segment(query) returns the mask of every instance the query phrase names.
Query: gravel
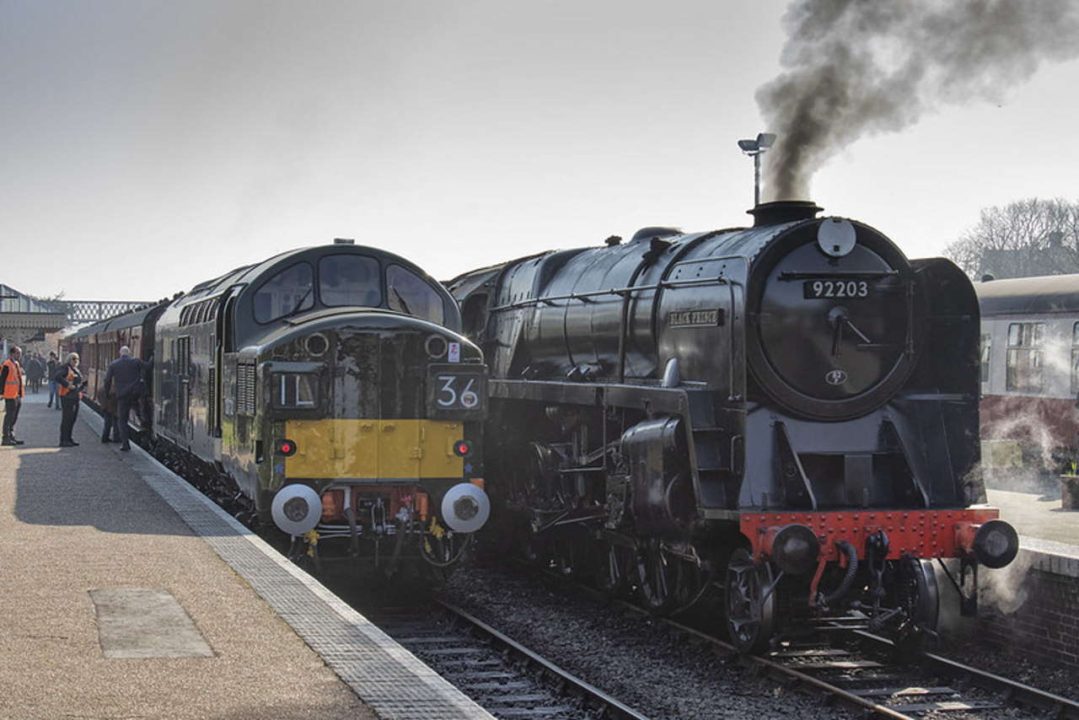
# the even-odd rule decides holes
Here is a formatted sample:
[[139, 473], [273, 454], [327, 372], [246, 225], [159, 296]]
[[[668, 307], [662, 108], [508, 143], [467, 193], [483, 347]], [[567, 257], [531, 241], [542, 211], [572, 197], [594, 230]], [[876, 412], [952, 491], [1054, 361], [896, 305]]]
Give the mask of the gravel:
[[985, 641], [977, 636], [962, 637], [952, 636], [945, 641], [938, 653], [949, 658], [1075, 701], [1079, 701], [1079, 688], [1074, 670], [1038, 662]]
[[446, 600], [468, 610], [530, 648], [652, 718], [676, 718], [683, 720], [722, 718], [752, 718], [759, 720], [796, 716], [799, 720], [855, 717], [844, 708], [827, 705], [823, 697], [756, 676], [736, 658], [716, 654], [711, 646], [693, 643], [647, 617], [627, 612], [561, 588], [553, 588], [536, 578], [487, 567], [470, 567], [456, 571], [443, 591]]

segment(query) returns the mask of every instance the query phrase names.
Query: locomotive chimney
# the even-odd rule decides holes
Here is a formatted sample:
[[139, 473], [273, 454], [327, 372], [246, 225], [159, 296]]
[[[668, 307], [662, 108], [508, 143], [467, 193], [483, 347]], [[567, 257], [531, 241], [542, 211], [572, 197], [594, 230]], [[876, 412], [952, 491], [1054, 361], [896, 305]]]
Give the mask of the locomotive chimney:
[[811, 201], [784, 200], [762, 203], [747, 212], [755, 217], [754, 227], [773, 225], [803, 220], [809, 220], [815, 218], [823, 209]]

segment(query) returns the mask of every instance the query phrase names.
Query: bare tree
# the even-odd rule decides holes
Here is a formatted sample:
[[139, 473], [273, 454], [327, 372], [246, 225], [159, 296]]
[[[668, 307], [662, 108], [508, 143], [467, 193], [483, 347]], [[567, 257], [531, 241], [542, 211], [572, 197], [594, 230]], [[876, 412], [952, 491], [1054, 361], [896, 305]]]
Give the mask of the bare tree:
[[978, 223], [945, 249], [945, 255], [952, 258], [970, 277], [978, 278], [988, 273], [997, 278], [1004, 278], [1079, 273], [1079, 203], [1061, 199], [1043, 200], [1035, 198], [1013, 202], [1003, 207], [983, 209]]

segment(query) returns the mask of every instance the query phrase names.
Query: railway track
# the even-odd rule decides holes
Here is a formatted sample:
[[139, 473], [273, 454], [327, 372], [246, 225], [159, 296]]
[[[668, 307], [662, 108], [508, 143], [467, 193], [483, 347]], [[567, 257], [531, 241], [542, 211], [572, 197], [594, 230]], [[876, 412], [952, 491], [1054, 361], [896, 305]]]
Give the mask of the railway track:
[[572, 720], [647, 720], [646, 716], [633, 710], [606, 693], [576, 677], [463, 610], [445, 602], [435, 601], [433, 605], [418, 608], [414, 607], [365, 611], [365, 615], [384, 631], [496, 717]]
[[[361, 607], [365, 603], [338, 588], [333, 591], [361, 610], [367, 618], [497, 718], [534, 720], [650, 720], [647, 716], [634, 710], [603, 691], [575, 676], [465, 611], [444, 601], [434, 600], [429, 604], [374, 610]], [[205, 478], [192, 478], [186, 468], [172, 463], [168, 467], [229, 511], [233, 511], [229, 498], [208, 488]], [[132, 440], [156, 456], [145, 437], [133, 433]], [[322, 577], [333, 590], [332, 578]]]
[[[786, 643], [764, 656], [744, 656], [743, 661], [774, 676], [820, 690], [871, 715], [899, 720], [955, 714], [978, 717], [997, 717], [997, 711], [1017, 706], [1031, 712], [1033, 717], [1079, 720], [1079, 702], [931, 653], [923, 653], [907, 663], [895, 660], [894, 644], [889, 640], [861, 631], [838, 627], [803, 640]], [[656, 619], [677, 632], [709, 644], [726, 653], [736, 654], [734, 646], [715, 636], [671, 619]], [[647, 612], [631, 603], [616, 601], [621, 605], [643, 614]]]
[[[928, 652], [917, 657], [918, 663], [900, 664], [891, 659], [893, 645], [890, 640], [837, 625], [815, 638], [786, 644], [765, 656], [743, 656], [742, 661], [774, 676], [822, 691], [873, 716], [912, 720], [926, 715], [961, 714], [994, 718], [994, 711], [1018, 705], [1040, 716], [1063, 720], [1079, 720], [1079, 702]], [[646, 720], [646, 716], [566, 671], [463, 610], [437, 600], [431, 607], [367, 614], [372, 621], [498, 718], [621, 719]], [[626, 600], [611, 600], [598, 591], [550, 570], [541, 573], [634, 613], [645, 615], [688, 637], [712, 645], [720, 654], [737, 655], [735, 647], [712, 634], [668, 618], [658, 618]]]
[[[933, 653], [922, 653], [907, 662], [900, 661], [890, 640], [836, 622], [803, 639], [786, 643], [764, 656], [742, 656], [741, 660], [759, 673], [765, 673], [786, 683], [797, 684], [824, 692], [842, 702], [871, 716], [911, 720], [928, 716], [994, 718], [1008, 708], [1014, 718], [1016, 709], [1028, 712], [1030, 717], [1079, 720], [1079, 702], [1046, 691]], [[733, 645], [709, 632], [673, 619], [657, 617], [632, 602], [610, 598], [599, 591], [552, 570], [541, 570], [544, 576], [563, 584], [568, 583], [591, 597], [614, 605], [628, 612], [648, 617], [685, 637], [712, 646], [719, 654], [732, 657], [738, 654]]]

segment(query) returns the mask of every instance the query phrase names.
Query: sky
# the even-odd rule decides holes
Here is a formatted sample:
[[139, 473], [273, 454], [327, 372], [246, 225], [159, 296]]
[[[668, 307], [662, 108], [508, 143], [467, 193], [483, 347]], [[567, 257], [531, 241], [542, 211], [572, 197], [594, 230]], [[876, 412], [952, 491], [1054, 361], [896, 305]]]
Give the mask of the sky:
[[[601, 243], [609, 235], [631, 236], [640, 226], [673, 225], [693, 232], [746, 224], [753, 199], [753, 164], [735, 143], [765, 130], [754, 94], [780, 72], [784, 2], [585, 0], [369, 0], [302, 2], [107, 0], [0, 0], [0, 281], [32, 295], [73, 299], [155, 300], [284, 250], [347, 238], [403, 254], [439, 279], [541, 250]], [[817, 171], [809, 197], [831, 214], [858, 219], [890, 235], [911, 258], [936, 255], [976, 223], [981, 209], [1029, 197], [1079, 199], [1074, 177], [1079, 164], [1079, 62], [1043, 65], [1027, 83], [1006, 89], [1001, 100], [940, 107], [903, 132], [862, 137]]]

